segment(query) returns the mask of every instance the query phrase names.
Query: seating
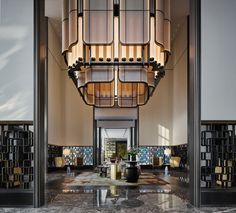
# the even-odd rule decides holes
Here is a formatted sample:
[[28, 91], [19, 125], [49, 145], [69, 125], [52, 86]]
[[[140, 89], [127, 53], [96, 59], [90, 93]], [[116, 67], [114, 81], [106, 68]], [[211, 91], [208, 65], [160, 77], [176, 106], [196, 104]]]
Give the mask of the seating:
[[153, 168], [160, 167], [163, 165], [163, 158], [162, 157], [154, 156], [152, 158], [152, 166]]
[[75, 165], [78, 166], [83, 166], [83, 157], [77, 157], [75, 161]]
[[101, 165], [97, 166], [98, 171], [100, 176], [102, 177], [104, 177], [102, 176], [107, 177], [107, 171], [109, 167], [109, 166], [104, 165]]
[[170, 159], [170, 167], [173, 168], [179, 168], [180, 167], [181, 157], [176, 156], [172, 156]]

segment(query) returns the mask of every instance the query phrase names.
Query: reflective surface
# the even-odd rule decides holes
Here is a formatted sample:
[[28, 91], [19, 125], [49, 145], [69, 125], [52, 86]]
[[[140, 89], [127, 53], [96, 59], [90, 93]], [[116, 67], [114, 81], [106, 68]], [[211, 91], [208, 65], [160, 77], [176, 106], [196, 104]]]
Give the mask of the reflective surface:
[[[187, 200], [176, 195], [176, 191], [181, 188], [183, 189], [187, 189], [187, 185], [188, 179], [184, 177], [180, 177], [182, 173], [172, 173], [169, 175], [164, 175], [162, 171], [157, 171], [161, 178], [168, 180], [171, 184], [163, 185], [165, 186], [150, 185], [134, 187], [115, 187], [117, 186], [103, 187], [90, 186], [82, 187], [69, 187], [65, 185], [71, 181], [73, 181], [77, 174], [72, 175], [70, 176], [65, 174], [65, 172], [58, 172], [49, 174], [47, 182], [48, 194], [48, 205], [39, 209], [0, 209], [0, 212], [81, 212], [118, 212], [123, 213], [138, 212], [142, 213], [144, 212], [148, 213], [155, 212], [198, 212], [236, 212], [236, 208], [208, 208], [196, 209], [189, 204]], [[181, 194], [185, 194], [183, 191]]]

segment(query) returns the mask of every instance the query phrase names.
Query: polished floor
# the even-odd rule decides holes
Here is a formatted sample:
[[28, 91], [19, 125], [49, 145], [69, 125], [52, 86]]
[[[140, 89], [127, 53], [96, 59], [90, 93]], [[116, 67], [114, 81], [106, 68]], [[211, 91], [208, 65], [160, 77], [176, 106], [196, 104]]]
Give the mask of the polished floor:
[[49, 212], [47, 213], [56, 212], [60, 213], [67, 212], [77, 212], [81, 213], [104, 212], [111, 213], [115, 212], [128, 213], [136, 212], [134, 213], [171, 212], [218, 212], [216, 213], [225, 212], [236, 212], [236, 208], [210, 208], [196, 209], [188, 203], [188, 179], [185, 173], [179, 172], [177, 171], [167, 175], [160, 171], [154, 171], [152, 172], [170, 183], [162, 186], [153, 185], [131, 186], [96, 186], [68, 186], [67, 183], [73, 180], [77, 174], [72, 175], [68, 175], [64, 172], [57, 172], [49, 173], [47, 177], [47, 205], [39, 209], [25, 208], [18, 209], [8, 208], [0, 209], [0, 213], [3, 212], [20, 212], [24, 213], [29, 212], [41, 212]]

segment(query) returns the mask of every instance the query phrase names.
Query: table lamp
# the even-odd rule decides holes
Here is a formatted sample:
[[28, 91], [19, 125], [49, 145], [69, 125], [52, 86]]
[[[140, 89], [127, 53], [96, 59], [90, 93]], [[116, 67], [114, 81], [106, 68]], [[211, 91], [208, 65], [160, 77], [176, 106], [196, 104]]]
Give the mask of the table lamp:
[[[63, 154], [65, 157], [70, 155], [71, 154], [71, 150], [67, 148], [63, 150]], [[67, 166], [67, 173], [70, 173], [71, 169], [70, 168], [70, 163], [68, 163]]]
[[[166, 148], [164, 151], [164, 156], [165, 158], [170, 156], [171, 154], [171, 149], [170, 148]], [[165, 175], [168, 175], [168, 166], [166, 165], [165, 168]], [[166, 164], [166, 161], [164, 158], [164, 163]]]

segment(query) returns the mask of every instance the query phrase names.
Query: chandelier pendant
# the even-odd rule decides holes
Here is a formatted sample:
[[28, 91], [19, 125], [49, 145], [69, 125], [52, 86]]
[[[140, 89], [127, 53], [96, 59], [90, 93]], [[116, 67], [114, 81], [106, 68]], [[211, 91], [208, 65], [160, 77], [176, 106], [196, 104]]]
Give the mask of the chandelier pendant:
[[62, 23], [62, 53], [68, 66], [68, 73], [86, 104], [97, 107], [137, 107], [146, 104], [149, 99], [152, 95], [159, 82], [165, 75], [165, 66], [168, 60], [170, 53], [170, 0], [63, 0]]

